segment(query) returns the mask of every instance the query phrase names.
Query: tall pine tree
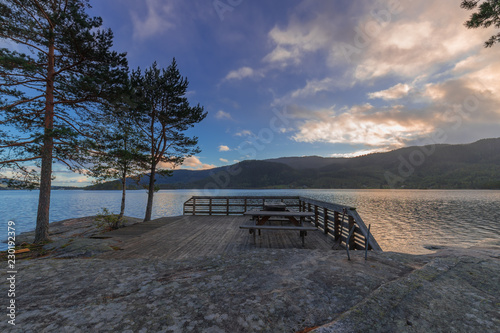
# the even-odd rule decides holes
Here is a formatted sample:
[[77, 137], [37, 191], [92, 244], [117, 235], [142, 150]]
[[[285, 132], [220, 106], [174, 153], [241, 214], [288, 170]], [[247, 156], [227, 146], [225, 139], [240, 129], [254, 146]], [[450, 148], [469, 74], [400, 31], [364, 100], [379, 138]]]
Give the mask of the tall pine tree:
[[168, 174], [169, 170], [164, 166], [178, 165], [187, 157], [197, 153], [201, 150], [197, 147], [198, 137], [187, 137], [184, 132], [203, 120], [207, 115], [202, 106], [198, 105], [191, 107], [185, 95], [188, 87], [188, 80], [180, 75], [175, 59], [167, 69], [158, 69], [156, 62], [142, 74], [140, 69], [132, 72], [132, 86], [135, 91], [135, 101], [141, 103], [136, 109], [136, 122], [137, 126], [144, 136], [144, 144], [148, 146], [148, 164], [149, 170], [148, 198], [145, 217], [144, 221], [150, 221], [152, 213], [153, 200], [155, 189], [155, 174]]
[[116, 87], [126, 80], [126, 55], [111, 51], [113, 35], [110, 30], [101, 30], [102, 18], [90, 17], [85, 12], [89, 6], [87, 0], [5, 0], [0, 3], [0, 37], [10, 48], [0, 49], [0, 122], [2, 133], [0, 140], [0, 165], [7, 170], [14, 168], [25, 175], [31, 171], [27, 163], [36, 162], [40, 169], [40, 188], [35, 239], [36, 243], [48, 240], [51, 182], [53, 177], [52, 164], [57, 160], [71, 168], [80, 167], [73, 162], [79, 155], [78, 139], [88, 133], [89, 117], [95, 117], [95, 106], [108, 100], [114, 95]]

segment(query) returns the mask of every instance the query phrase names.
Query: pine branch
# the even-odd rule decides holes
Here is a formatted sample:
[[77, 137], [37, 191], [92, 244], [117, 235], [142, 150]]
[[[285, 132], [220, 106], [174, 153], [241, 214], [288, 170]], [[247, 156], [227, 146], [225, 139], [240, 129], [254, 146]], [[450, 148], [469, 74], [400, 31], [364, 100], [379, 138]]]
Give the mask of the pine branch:
[[35, 15], [25, 7], [23, 2], [17, 0], [13, 0], [17, 5], [24, 9], [24, 11], [28, 13], [31, 17], [37, 24], [39, 28], [39, 29], [43, 29], [43, 25], [40, 23]]
[[83, 132], [78, 128], [69, 120], [57, 114], [55, 114], [54, 117], [59, 119], [66, 123], [68, 125], [72, 128], [79, 134], [85, 137], [92, 137], [91, 135]]
[[21, 142], [16, 141], [16, 142], [3, 146], [0, 146], [0, 149], [10, 148], [12, 147], [21, 146], [29, 144], [36, 143], [37, 140], [35, 139], [33, 140]]
[[0, 121], [0, 125], [3, 125], [15, 120], [19, 119], [19, 118], [32, 116], [37, 115], [39, 116], [42, 113], [39, 111], [35, 112], [33, 112], [31, 113], [18, 115], [7, 119], [2, 121]]
[[13, 41], [20, 44], [25, 45], [34, 49], [48, 56], [48, 52], [32, 44], [14, 37], [13, 35], [7, 34], [8, 35], [2, 34], [0, 32], [0, 38], [12, 40]]
[[20, 162], [24, 162], [36, 160], [41, 158], [41, 156], [33, 156], [35, 157], [20, 159], [4, 160], [0, 160], [0, 164], [10, 164]]
[[11, 104], [1, 107], [0, 110], [4, 110], [15, 107], [22, 104], [32, 102], [43, 97], [45, 97], [45, 94], [37, 96], [36, 96], [32, 98], [24, 100], [21, 100]]

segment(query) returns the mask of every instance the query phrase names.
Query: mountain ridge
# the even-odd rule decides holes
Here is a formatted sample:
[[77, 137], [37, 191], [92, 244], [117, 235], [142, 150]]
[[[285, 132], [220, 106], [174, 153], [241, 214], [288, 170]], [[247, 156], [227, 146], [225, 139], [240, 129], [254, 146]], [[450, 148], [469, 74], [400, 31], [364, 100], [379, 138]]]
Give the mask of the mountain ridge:
[[[264, 160], [249, 160], [230, 165], [207, 170], [174, 170], [172, 177], [158, 177], [156, 185], [164, 189], [263, 188], [399, 188], [488, 189], [500, 189], [500, 138], [484, 139], [468, 144], [442, 144], [406, 147], [383, 153], [375, 153], [349, 158], [312, 156], [298, 157], [283, 157]], [[119, 189], [120, 183], [115, 181], [113, 186], [108, 183], [89, 187], [86, 189]], [[127, 188], [142, 188], [140, 183], [135, 185], [133, 180], [128, 180]]]

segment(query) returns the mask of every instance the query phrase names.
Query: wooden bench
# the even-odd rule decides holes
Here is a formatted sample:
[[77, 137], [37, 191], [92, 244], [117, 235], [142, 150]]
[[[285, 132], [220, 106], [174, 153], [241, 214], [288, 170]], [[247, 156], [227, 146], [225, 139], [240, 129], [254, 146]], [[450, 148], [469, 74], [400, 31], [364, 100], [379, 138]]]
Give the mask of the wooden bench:
[[253, 222], [255, 221], [251, 221], [245, 224], [240, 225], [240, 229], [248, 229], [251, 235], [253, 233], [254, 243], [256, 245], [256, 235], [258, 230], [260, 236], [260, 230], [294, 230], [299, 231], [299, 235], [302, 239], [302, 245], [305, 246], [305, 236], [307, 235], [307, 231], [314, 231], [319, 230], [313, 226], [306, 226], [284, 225], [258, 225]]

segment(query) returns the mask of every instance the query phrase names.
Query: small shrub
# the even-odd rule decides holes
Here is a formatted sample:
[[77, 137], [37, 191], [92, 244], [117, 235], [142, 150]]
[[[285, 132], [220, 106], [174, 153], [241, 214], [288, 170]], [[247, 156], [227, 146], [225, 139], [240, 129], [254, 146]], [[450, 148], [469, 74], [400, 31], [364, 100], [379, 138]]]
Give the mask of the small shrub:
[[120, 220], [118, 215], [116, 214], [111, 213], [107, 208], [102, 208], [102, 211], [98, 213], [95, 220], [96, 224], [99, 228], [103, 228], [108, 230], [112, 230], [121, 228], [123, 225], [123, 221], [122, 219]]

